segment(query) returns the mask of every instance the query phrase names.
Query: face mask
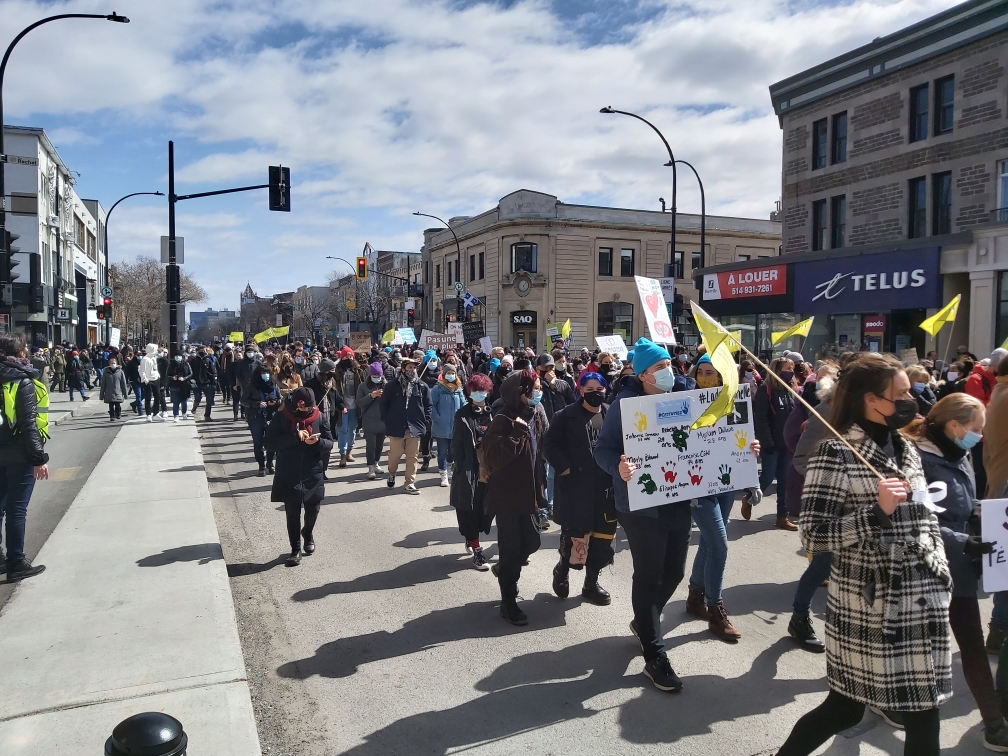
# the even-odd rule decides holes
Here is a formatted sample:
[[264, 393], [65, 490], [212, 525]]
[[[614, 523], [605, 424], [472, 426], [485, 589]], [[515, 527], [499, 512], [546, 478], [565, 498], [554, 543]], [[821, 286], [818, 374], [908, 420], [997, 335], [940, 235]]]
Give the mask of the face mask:
[[594, 408], [600, 407], [604, 402], [605, 396], [604, 392], [598, 391], [591, 391], [584, 394], [584, 401], [590, 406]]
[[606, 373], [611, 372], [612, 368], [612, 364], [610, 363], [604, 363], [600, 365], [600, 367], [603, 373]]
[[445, 373], [444, 376], [445, 381], [449, 383], [453, 383], [456, 379], [456, 373]]
[[177, 363], [181, 363], [183, 358], [182, 357], [181, 355], [176, 355], [175, 358], [174, 358]]
[[786, 383], [791, 383], [794, 377], [794, 372], [786, 370], [779, 373], [780, 378]]
[[529, 406], [535, 406], [539, 404], [541, 400], [543, 393], [541, 390], [536, 390], [533, 394], [529, 401]]
[[371, 376], [369, 379], [372, 384], [375, 385], [380, 385], [382, 379], [379, 377]]
[[271, 378], [270, 374], [266, 373], [264, 373], [260, 375], [261, 380], [265, 382], [269, 382]]
[[473, 402], [478, 403], [482, 403], [486, 401], [487, 396], [487, 392], [479, 391], [474, 391], [469, 395]]
[[706, 375], [704, 376], [697, 376], [696, 381], [697, 387], [701, 389], [710, 389], [719, 386], [719, 380], [717, 376], [710, 376]]
[[654, 378], [654, 384], [661, 392], [670, 392], [675, 386], [675, 374], [670, 367], [666, 367], [653, 374]]
[[746, 371], [744, 375], [746, 380], [752, 380], [754, 377], [754, 373], [751, 371]]
[[967, 429], [963, 438], [955, 438], [955, 443], [962, 449], [967, 451], [973, 448], [977, 444], [981, 442], [983, 438], [982, 434], [972, 431]]
[[245, 357], [250, 360], [255, 356], [255, 352], [245, 352]]
[[412, 380], [415, 376], [415, 370], [403, 370], [403, 374], [408, 378], [406, 379]]
[[958, 372], [949, 371], [947, 375], [947, 379], [949, 382], [953, 382], [957, 380], [959, 376]]
[[885, 418], [886, 425], [892, 430], [897, 430], [904, 427], [914, 420], [916, 416], [918, 408], [916, 401], [909, 399], [899, 399], [892, 402], [895, 408], [895, 412]]
[[920, 393], [926, 388], [927, 384], [920, 382], [915, 382], [913, 385], [913, 390], [918, 393]]
[[294, 360], [296, 364], [302, 364], [303, 360], [302, 357], [295, 357], [295, 360]]
[[566, 370], [566, 363], [564, 362], [560, 362], [556, 363], [556, 371], [559, 372], [565, 372]]
[[685, 353], [684, 353], [677, 355], [677, 359], [680, 363], [684, 363], [687, 361], [687, 357]]

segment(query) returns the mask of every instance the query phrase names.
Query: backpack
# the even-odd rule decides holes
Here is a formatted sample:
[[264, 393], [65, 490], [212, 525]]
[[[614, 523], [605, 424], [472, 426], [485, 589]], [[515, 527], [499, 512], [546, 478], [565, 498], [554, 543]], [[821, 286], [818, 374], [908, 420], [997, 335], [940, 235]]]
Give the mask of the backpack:
[[[46, 385], [37, 379], [31, 379], [33, 384], [37, 403], [37, 411], [36, 422], [43, 444], [49, 440], [49, 394]], [[3, 397], [2, 401], [3, 405], [2, 410], [3, 417], [10, 429], [11, 438], [16, 437], [18, 433], [16, 411], [16, 395], [21, 381], [10, 381], [2, 384]]]

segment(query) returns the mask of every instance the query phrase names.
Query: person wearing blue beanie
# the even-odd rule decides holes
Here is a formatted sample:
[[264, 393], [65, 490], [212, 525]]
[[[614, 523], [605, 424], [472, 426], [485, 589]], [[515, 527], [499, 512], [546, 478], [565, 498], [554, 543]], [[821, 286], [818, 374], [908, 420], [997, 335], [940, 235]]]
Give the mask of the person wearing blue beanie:
[[682, 682], [672, 668], [664, 649], [660, 624], [662, 611], [684, 576], [692, 523], [690, 501], [679, 501], [633, 512], [629, 508], [628, 483], [633, 479], [636, 466], [625, 456], [622, 425], [622, 401], [648, 395], [696, 389], [695, 380], [672, 371], [670, 354], [665, 348], [645, 338], [640, 338], [633, 346], [633, 375], [622, 375], [619, 389], [606, 415], [593, 454], [596, 462], [612, 481], [617, 518], [627, 537], [633, 562], [632, 599], [634, 618], [630, 626], [631, 631], [639, 640], [645, 660], [644, 673], [660, 691], [675, 692], [681, 690]]

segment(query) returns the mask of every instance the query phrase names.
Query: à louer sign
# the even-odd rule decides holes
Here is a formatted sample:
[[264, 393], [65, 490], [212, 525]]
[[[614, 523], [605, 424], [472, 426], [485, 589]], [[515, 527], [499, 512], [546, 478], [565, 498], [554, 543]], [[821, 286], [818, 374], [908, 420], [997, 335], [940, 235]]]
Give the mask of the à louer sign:
[[804, 314], [857, 313], [940, 307], [942, 303], [942, 285], [940, 271], [940, 247], [928, 247], [795, 263], [794, 280], [794, 311]]
[[703, 301], [730, 299], [759, 296], [782, 295], [787, 293], [786, 265], [775, 265], [766, 267], [738, 270], [704, 275]]

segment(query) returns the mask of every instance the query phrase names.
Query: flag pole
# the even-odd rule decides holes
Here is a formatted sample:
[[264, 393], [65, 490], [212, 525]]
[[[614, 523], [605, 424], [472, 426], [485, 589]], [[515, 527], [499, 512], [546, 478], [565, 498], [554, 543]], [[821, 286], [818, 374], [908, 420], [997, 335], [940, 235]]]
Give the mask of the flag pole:
[[954, 314], [954, 315], [947, 343], [946, 348], [943, 359], [943, 367], [945, 367], [947, 372], [948, 363], [947, 362], [948, 354], [951, 344], [952, 338], [952, 334], [957, 317], [958, 313], [958, 305]]

